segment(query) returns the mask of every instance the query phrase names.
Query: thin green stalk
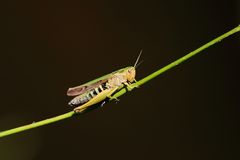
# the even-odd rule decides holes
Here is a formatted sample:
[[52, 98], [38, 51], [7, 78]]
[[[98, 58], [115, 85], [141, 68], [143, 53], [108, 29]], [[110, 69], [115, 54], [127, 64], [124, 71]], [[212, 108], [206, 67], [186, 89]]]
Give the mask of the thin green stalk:
[[[115, 94], [111, 100], [115, 98], [119, 97], [124, 94], [129, 90], [137, 86], [140, 86], [151, 80], [156, 77], [168, 70], [174, 67], [190, 58], [199, 53], [205, 49], [213, 45], [227, 37], [235, 33], [240, 31], [240, 24], [239, 26], [227, 32], [211, 41], [197, 49], [191, 52], [175, 61], [164, 67], [151, 74], [144, 78], [133, 84], [128, 87], [128, 90], [124, 88]], [[34, 128], [42, 126], [48, 124], [52, 123], [69, 118], [77, 114], [72, 111], [55, 117], [44, 120], [30, 124], [19, 127], [4, 131], [0, 132], [0, 137], [2, 137], [17, 133]]]
[[74, 112], [72, 111], [52, 118], [47, 119], [37, 122], [36, 122], [30, 124], [15, 128], [1, 132], [0, 133], [0, 137], [2, 137], [6, 136], [20, 132], [34, 128], [42, 126], [48, 124], [62, 120], [68, 118], [72, 117], [74, 114]]

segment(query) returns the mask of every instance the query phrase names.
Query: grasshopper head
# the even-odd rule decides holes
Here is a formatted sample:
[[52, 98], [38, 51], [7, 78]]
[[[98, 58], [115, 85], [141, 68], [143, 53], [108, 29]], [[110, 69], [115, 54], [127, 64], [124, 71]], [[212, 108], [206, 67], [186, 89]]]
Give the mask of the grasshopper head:
[[126, 72], [126, 77], [129, 82], [133, 82], [135, 80], [136, 72], [135, 67], [127, 67]]
[[134, 66], [127, 67], [126, 70], [126, 75], [127, 81], [132, 82], [136, 81], [135, 78], [136, 74], [136, 70], [137, 66], [141, 63], [138, 64], [138, 62], [140, 58], [142, 51], [141, 49], [139, 56], [138, 54], [138, 57], [134, 65]]

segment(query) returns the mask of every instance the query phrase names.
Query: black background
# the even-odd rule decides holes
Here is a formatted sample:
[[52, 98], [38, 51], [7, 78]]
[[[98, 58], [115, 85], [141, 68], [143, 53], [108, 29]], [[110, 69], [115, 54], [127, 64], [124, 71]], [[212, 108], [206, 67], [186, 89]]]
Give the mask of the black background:
[[[238, 0], [220, 1], [210, 1], [206, 0], [196, 1], [78, 1], [18, 1], [10, 0], [3, 7], [3, 14], [1, 34], [2, 47], [0, 55], [1, 91], [0, 130], [5, 130], [65, 113], [73, 109], [66, 105], [71, 98], [66, 96], [67, 87], [76, 86], [110, 72], [133, 64], [142, 48], [143, 52], [141, 59], [145, 61], [137, 70], [137, 79], [144, 77], [220, 35], [237, 26], [240, 22], [240, 4]], [[165, 73], [138, 89], [121, 97], [120, 102], [116, 104], [112, 102], [87, 114], [72, 118], [0, 139], [0, 160], [81, 159], [160, 159], [169, 160], [182, 159], [186, 160], [231, 159], [239, 155], [239, 125], [238, 121], [239, 113], [239, 43], [240, 37], [239, 33], [211, 47], [188, 61]]]

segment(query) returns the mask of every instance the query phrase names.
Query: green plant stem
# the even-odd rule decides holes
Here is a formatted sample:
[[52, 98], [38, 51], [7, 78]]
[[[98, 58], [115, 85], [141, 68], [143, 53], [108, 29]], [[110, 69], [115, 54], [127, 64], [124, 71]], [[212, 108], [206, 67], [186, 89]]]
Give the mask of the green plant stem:
[[55, 122], [71, 117], [75, 114], [72, 110], [71, 112], [66, 113], [52, 118], [47, 119], [37, 122], [32, 123], [30, 124], [15, 128], [1, 132], [0, 133], [0, 137], [2, 137], [6, 136], [20, 132], [34, 128], [42, 126], [48, 124]]
[[[144, 78], [135, 83], [130, 85], [127, 90], [124, 88], [119, 91], [115, 94], [111, 100], [112, 100], [115, 98], [119, 97], [124, 94], [128, 91], [132, 89], [137, 86], [140, 86], [151, 80], [156, 77], [168, 70], [174, 67], [190, 58], [199, 53], [205, 49], [213, 45], [227, 37], [235, 33], [240, 31], [240, 24], [239, 26], [233, 29], [214, 39], [206, 44], [195, 50], [180, 58], [166, 66], [160, 69]], [[42, 126], [48, 124], [52, 123], [69, 118], [77, 114], [72, 111], [55, 117], [44, 120], [26, 125], [8, 130], [0, 132], [0, 137], [2, 137], [17, 133], [34, 128]]]

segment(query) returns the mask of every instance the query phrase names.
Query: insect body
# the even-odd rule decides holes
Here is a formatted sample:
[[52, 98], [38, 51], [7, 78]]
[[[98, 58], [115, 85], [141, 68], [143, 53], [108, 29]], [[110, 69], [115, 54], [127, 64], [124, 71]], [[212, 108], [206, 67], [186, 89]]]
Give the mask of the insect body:
[[128, 86], [132, 83], [135, 82], [136, 69], [135, 68], [141, 54], [142, 53], [140, 53], [136, 62], [134, 66], [127, 67], [116, 71], [89, 82], [77, 87], [71, 88], [68, 89], [67, 94], [69, 96], [77, 96], [69, 102], [70, 107], [71, 106], [77, 107], [73, 110], [78, 113], [85, 110], [90, 106], [100, 102], [106, 99], [107, 98], [111, 98], [111, 97], [117, 90], [121, 89], [124, 85]]

